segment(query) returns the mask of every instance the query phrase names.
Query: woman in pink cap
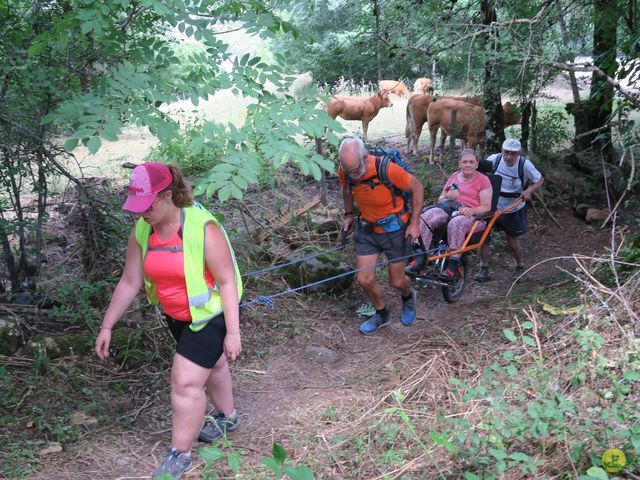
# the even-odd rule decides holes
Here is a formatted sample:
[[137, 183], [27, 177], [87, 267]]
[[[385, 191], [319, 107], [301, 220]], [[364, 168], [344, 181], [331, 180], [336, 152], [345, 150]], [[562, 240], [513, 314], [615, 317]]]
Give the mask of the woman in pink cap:
[[[232, 247], [223, 228], [211, 214], [194, 200], [190, 186], [177, 166], [148, 162], [133, 169], [129, 184], [129, 194], [122, 209], [141, 215], [129, 237], [124, 271], [105, 314], [95, 348], [98, 358], [108, 358], [113, 328], [144, 285], [149, 302], [160, 305], [165, 314], [169, 329], [177, 343], [171, 374], [171, 394], [173, 413], [171, 445], [164, 459], [152, 474], [153, 478], [169, 475], [178, 480], [191, 466], [191, 448], [195, 439], [210, 442], [237, 428], [237, 415], [234, 404], [230, 371], [227, 361], [234, 361], [242, 351], [239, 326], [239, 300], [242, 295], [242, 284]], [[217, 412], [201, 427], [207, 404], [207, 394]]]

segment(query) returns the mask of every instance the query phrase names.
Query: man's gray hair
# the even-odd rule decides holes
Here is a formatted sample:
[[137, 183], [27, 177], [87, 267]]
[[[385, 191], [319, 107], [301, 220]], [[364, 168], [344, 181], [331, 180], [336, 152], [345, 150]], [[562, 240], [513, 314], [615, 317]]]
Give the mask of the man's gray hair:
[[357, 143], [358, 147], [358, 151], [362, 160], [368, 156], [368, 151], [364, 143], [361, 138], [355, 137], [348, 137], [343, 139], [340, 145], [339, 150], [339, 159], [341, 156], [342, 151], [345, 146], [353, 143]]

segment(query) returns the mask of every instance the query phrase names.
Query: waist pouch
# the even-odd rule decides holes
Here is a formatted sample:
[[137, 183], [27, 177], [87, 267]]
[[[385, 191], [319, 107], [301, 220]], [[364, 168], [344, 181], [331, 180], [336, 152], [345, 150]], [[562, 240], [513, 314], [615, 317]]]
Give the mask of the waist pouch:
[[383, 228], [384, 231], [388, 233], [392, 233], [400, 230], [404, 227], [404, 223], [401, 218], [399, 214], [392, 214], [384, 218], [376, 221], [377, 225]]
[[377, 226], [381, 227], [386, 233], [391, 233], [399, 231], [405, 227], [405, 223], [402, 219], [400, 214], [392, 214], [382, 219], [380, 219], [375, 222], [370, 222], [366, 220], [362, 219], [359, 220], [361, 230], [366, 233], [374, 233], [374, 227]]
[[436, 207], [441, 209], [445, 212], [451, 217], [454, 211], [456, 211], [459, 207], [463, 206], [463, 204], [454, 200], [446, 199], [441, 201], [436, 204]]

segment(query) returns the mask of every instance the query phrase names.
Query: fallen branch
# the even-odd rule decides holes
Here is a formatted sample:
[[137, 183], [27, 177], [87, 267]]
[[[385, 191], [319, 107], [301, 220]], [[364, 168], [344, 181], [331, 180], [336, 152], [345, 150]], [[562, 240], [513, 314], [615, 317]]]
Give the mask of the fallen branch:
[[542, 204], [544, 208], [547, 213], [557, 226], [561, 229], [563, 229], [562, 226], [551, 212], [544, 201], [541, 196], [534, 192], [533, 196], [534, 195], [537, 201], [538, 201]]

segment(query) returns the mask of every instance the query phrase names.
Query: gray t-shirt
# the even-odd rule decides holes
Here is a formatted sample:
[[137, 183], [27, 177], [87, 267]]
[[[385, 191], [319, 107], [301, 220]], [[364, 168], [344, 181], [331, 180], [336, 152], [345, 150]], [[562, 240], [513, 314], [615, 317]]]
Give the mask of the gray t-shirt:
[[[502, 158], [495, 173], [503, 177], [501, 191], [507, 193], [522, 193], [523, 187], [518, 174], [518, 168], [519, 160], [515, 162], [513, 166], [508, 166], [504, 158]], [[534, 183], [538, 181], [542, 176], [540, 173], [529, 159], [525, 159], [523, 171], [525, 182]], [[518, 198], [507, 198], [500, 195], [497, 206], [497, 210], [503, 210], [515, 202]], [[486, 159], [494, 164], [499, 154], [493, 154]], [[525, 207], [524, 201], [513, 212]]]

